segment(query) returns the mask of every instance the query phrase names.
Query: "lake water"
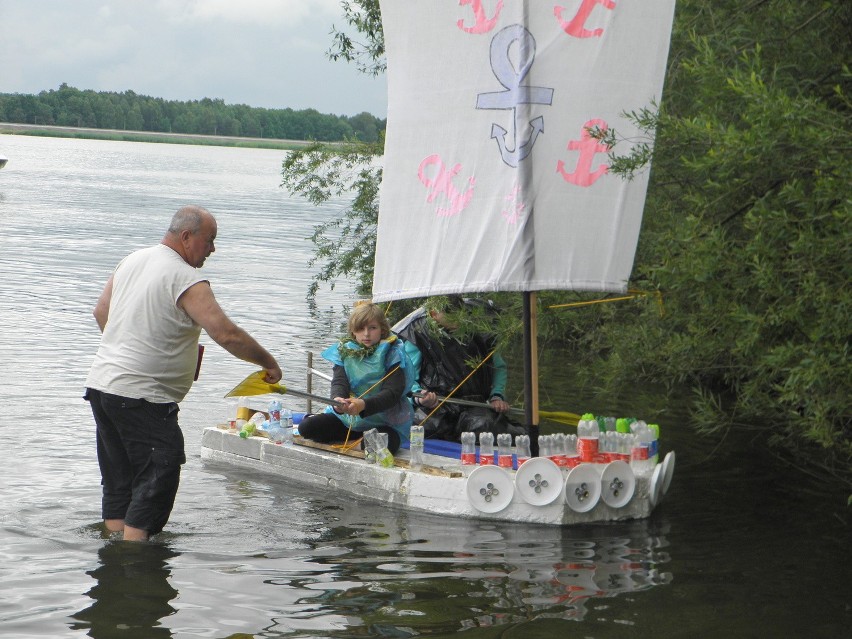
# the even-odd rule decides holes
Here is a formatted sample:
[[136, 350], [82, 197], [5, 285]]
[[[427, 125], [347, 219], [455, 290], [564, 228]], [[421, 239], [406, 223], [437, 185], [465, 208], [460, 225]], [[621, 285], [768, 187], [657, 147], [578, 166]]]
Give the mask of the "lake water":
[[[181, 406], [188, 458], [175, 508], [164, 533], [145, 545], [102, 540], [98, 526], [100, 491], [91, 413], [80, 395], [100, 335], [90, 311], [113, 266], [130, 251], [159, 241], [173, 212], [187, 202], [207, 206], [219, 219], [217, 250], [204, 268], [224, 309], [281, 360], [285, 384], [302, 388], [307, 350], [318, 351], [338, 334], [353, 292], [347, 281], [321, 291], [314, 304], [306, 301], [313, 225], [341, 214], [343, 200], [317, 208], [279, 189], [282, 151], [41, 138], [1, 135], [0, 152], [11, 158], [0, 174], [0, 394], [2, 405], [0, 464], [0, 636], [13, 638], [306, 637], [487, 637], [840, 637], [851, 627], [848, 511], [844, 492], [765, 458], [760, 442], [724, 442], [717, 448], [690, 435], [683, 411], [654, 393], [639, 396], [634, 388], [609, 399], [612, 413], [652, 411], [663, 427], [663, 451], [677, 450], [677, 469], [667, 498], [648, 520], [568, 529], [467, 522], [405, 512], [303, 487], [296, 481], [199, 461], [200, 431], [231, 413], [223, 394], [253, 369], [201, 336], [207, 347], [200, 378]], [[552, 386], [551, 393], [577, 403], [556, 408], [578, 412], [603, 399]]]

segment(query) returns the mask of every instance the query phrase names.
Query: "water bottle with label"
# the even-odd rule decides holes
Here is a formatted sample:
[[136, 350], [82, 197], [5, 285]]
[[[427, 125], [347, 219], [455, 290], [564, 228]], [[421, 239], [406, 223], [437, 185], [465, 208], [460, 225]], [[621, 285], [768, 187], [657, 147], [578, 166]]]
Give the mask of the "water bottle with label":
[[652, 439], [649, 446], [649, 457], [652, 461], [653, 465], [657, 464], [659, 460], [659, 445], [660, 427], [656, 424], [649, 424], [648, 426], [652, 434]]
[[293, 416], [292, 410], [288, 408], [284, 408], [281, 412], [281, 426], [282, 434], [280, 443], [287, 445], [292, 444], [294, 435]]
[[476, 461], [476, 451], [475, 447], [476, 443], [476, 437], [474, 432], [462, 432], [460, 437], [461, 443], [461, 448], [460, 459], [462, 465], [475, 465]]
[[417, 471], [421, 469], [423, 465], [424, 445], [424, 428], [422, 424], [412, 424], [410, 431], [410, 443], [409, 447], [410, 453], [410, 462], [409, 467], [413, 470]]
[[268, 425], [266, 429], [269, 438], [276, 443], [280, 443], [282, 437], [281, 410], [282, 406], [280, 400], [271, 400], [268, 407], [269, 417]]
[[529, 435], [518, 435], [515, 440], [517, 463], [519, 467], [525, 462], [529, 460], [531, 456], [530, 439]]
[[592, 414], [586, 413], [581, 418], [578, 425], [578, 442], [577, 449], [582, 462], [590, 463], [595, 461], [598, 453], [600, 432], [599, 426], [597, 421]]
[[540, 435], [538, 439], [539, 457], [548, 458], [552, 457], [553, 453], [553, 441], [552, 436], [548, 435]]
[[653, 471], [654, 464], [650, 457], [650, 447], [653, 436], [651, 430], [644, 421], [636, 421], [631, 425], [631, 429], [635, 437], [631, 454], [631, 466], [636, 474]]
[[490, 432], [483, 432], [479, 434], [480, 454], [479, 465], [494, 465], [494, 435]]
[[566, 467], [568, 462], [567, 451], [566, 434], [562, 433], [556, 433], [551, 436], [552, 448], [550, 457], [552, 461], [561, 467]]
[[511, 470], [513, 466], [512, 452], [511, 435], [507, 433], [502, 433], [497, 435], [498, 461], [498, 466]]

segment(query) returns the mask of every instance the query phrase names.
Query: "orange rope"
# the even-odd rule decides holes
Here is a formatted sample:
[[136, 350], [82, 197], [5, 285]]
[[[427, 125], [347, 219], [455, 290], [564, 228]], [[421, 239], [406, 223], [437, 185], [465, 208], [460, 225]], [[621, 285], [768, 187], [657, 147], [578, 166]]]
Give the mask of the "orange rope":
[[631, 289], [627, 291], [632, 295], [613, 298], [605, 298], [580, 302], [551, 305], [547, 307], [550, 309], [576, 307], [627, 300], [633, 299], [650, 295], [654, 295], [660, 308], [660, 317], [664, 316], [665, 313], [663, 303], [662, 295], [660, 291], [643, 291]]
[[[343, 443], [333, 445], [333, 447], [345, 450], [349, 450], [359, 443], [362, 438], [355, 440], [352, 444], [347, 446], [354, 422], [354, 416], [350, 416], [347, 433], [347, 435]], [[359, 399], [363, 397], [400, 368], [399, 363], [395, 367], [390, 370], [387, 374], [358, 396]]]

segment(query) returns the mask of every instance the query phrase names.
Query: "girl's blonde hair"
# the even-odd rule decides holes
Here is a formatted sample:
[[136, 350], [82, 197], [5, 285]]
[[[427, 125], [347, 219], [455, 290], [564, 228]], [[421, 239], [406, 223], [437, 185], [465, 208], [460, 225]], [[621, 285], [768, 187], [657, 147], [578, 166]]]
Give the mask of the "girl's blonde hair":
[[361, 329], [369, 323], [374, 322], [378, 324], [381, 330], [381, 334], [382, 340], [390, 336], [390, 326], [381, 307], [379, 305], [369, 302], [361, 302], [356, 305], [351, 314], [348, 323], [348, 330], [352, 338], [355, 339], [355, 332]]

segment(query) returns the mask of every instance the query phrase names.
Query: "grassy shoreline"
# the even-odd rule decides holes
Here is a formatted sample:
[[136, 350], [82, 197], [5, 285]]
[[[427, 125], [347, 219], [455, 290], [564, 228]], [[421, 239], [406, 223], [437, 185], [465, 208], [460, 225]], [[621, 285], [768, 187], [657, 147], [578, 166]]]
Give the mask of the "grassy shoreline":
[[225, 136], [196, 135], [139, 131], [52, 126], [46, 125], [33, 125], [10, 123], [0, 123], [0, 134], [7, 134], [120, 141], [221, 146], [287, 150], [294, 150], [312, 143], [307, 141]]

